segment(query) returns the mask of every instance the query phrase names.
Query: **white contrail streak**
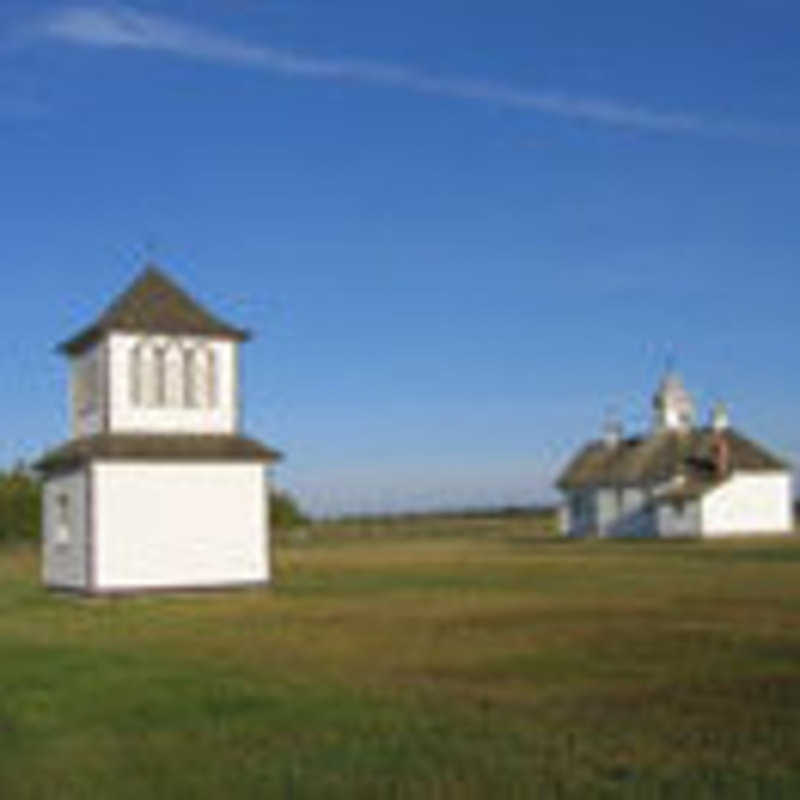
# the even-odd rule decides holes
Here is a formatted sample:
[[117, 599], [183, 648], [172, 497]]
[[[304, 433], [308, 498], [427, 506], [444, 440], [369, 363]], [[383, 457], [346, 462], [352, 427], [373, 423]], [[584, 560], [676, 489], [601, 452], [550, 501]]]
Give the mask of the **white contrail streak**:
[[756, 123], [718, 120], [688, 112], [663, 112], [610, 100], [575, 97], [565, 93], [516, 88], [491, 81], [431, 76], [409, 68], [358, 60], [327, 59], [297, 54], [270, 46], [251, 44], [164, 17], [144, 13], [125, 7], [110, 9], [81, 6], [55, 11], [41, 20], [37, 29], [38, 35], [75, 45], [160, 51], [183, 57], [261, 69], [278, 74], [324, 80], [335, 80], [397, 88], [430, 95], [486, 102], [511, 108], [525, 109], [556, 116], [666, 133], [696, 134], [717, 137], [797, 142], [800, 132]]

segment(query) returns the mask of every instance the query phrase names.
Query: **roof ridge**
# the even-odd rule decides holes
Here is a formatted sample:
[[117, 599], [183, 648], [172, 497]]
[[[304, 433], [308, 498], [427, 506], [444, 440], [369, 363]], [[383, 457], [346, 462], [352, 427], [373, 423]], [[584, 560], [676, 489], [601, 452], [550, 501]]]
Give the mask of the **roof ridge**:
[[[603, 486], [623, 484], [628, 485], [651, 484], [683, 472], [692, 474], [699, 462], [707, 462], [710, 457], [709, 450], [715, 433], [712, 428], [695, 426], [688, 432], [669, 431], [642, 437], [636, 441], [626, 440], [623, 444], [611, 450], [601, 442], [594, 441], [581, 448], [567, 464], [555, 484], [561, 488]], [[786, 461], [775, 456], [769, 449], [750, 439], [736, 429], [729, 428], [724, 431], [730, 452], [730, 463], [733, 470], [752, 471], [786, 470], [790, 468]]]

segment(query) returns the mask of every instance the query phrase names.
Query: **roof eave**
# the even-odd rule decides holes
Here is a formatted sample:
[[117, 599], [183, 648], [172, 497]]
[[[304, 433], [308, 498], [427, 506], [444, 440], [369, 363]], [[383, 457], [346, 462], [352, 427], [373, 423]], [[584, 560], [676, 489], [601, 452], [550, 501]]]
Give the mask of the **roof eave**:
[[[203, 461], [248, 462], [272, 465], [284, 459], [283, 453], [246, 437], [238, 436], [196, 435], [198, 439], [215, 439], [222, 443], [229, 439], [239, 444], [247, 444], [251, 449], [233, 453], [228, 449], [200, 451], [182, 448], [180, 440], [191, 441], [195, 435], [178, 435], [177, 440], [168, 434], [143, 435], [139, 434], [97, 434], [74, 440], [44, 454], [32, 465], [33, 469], [45, 475], [71, 470], [94, 461], [171, 461], [180, 462]], [[158, 447], [142, 450], [135, 446], [131, 448], [139, 436], [153, 444], [157, 441]], [[126, 446], [114, 449], [114, 438], [122, 439]]]
[[140, 333], [147, 336], [191, 336], [232, 340], [242, 343], [249, 341], [254, 337], [250, 330], [228, 327], [217, 332], [198, 332], [187, 329], [181, 330], [146, 330], [135, 327], [115, 326], [106, 328], [95, 324], [84, 329], [74, 336], [58, 344], [55, 349], [58, 353], [69, 356], [80, 355], [105, 336], [114, 333]]
[[78, 355], [83, 352], [103, 337], [103, 330], [96, 325], [91, 325], [70, 338], [59, 343], [55, 348], [58, 353], [71, 356]]

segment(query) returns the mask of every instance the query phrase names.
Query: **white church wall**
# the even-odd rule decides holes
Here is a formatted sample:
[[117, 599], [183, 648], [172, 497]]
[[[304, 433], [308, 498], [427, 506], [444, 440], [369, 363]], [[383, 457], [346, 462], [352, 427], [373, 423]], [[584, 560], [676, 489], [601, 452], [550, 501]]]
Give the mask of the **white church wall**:
[[95, 466], [95, 538], [96, 577], [98, 590], [127, 590], [166, 587], [198, 587], [255, 583], [267, 581], [270, 574], [265, 470], [262, 464], [106, 462]]
[[704, 536], [712, 536], [764, 533], [788, 533], [793, 529], [792, 510], [792, 488], [791, 477], [788, 472], [756, 472], [752, 473], [736, 472], [726, 481], [706, 494], [702, 503], [702, 527]]
[[[182, 432], [202, 434], [234, 433], [238, 426], [238, 402], [237, 347], [234, 341], [187, 336], [147, 336], [114, 332], [109, 338], [111, 379], [110, 384], [110, 430], [117, 432]], [[181, 355], [187, 348], [195, 352], [197, 377], [192, 391], [188, 397], [183, 383], [184, 371]], [[153, 355], [154, 348], [163, 348], [165, 355], [163, 396], [156, 397]], [[132, 361], [134, 349], [144, 343], [145, 349], [137, 391]], [[206, 361], [208, 353], [212, 354], [212, 367]]]
[[658, 535], [664, 538], [678, 538], [699, 536], [701, 529], [701, 503], [697, 500], [663, 501], [657, 505], [656, 516]]
[[619, 511], [617, 495], [617, 489], [605, 487], [595, 490], [596, 524], [597, 532], [600, 537], [606, 537], [612, 534], [613, 528], [619, 517]]
[[43, 508], [42, 578], [45, 585], [57, 588], [85, 589], [87, 580], [86, 541], [88, 520], [87, 513], [87, 478], [85, 470], [81, 468], [69, 473], [50, 477], [45, 481], [43, 489]]
[[558, 529], [560, 534], [563, 536], [570, 536], [572, 529], [572, 517], [569, 505], [569, 500], [567, 499], [558, 505], [557, 510]]
[[639, 487], [625, 487], [617, 492], [616, 501], [616, 517], [608, 524], [608, 536], [642, 538], [656, 535], [654, 515], [649, 505], [648, 491]]
[[70, 414], [72, 434], [75, 438], [99, 433], [103, 428], [107, 400], [105, 388], [106, 384], [106, 353], [103, 343], [98, 343], [83, 353], [70, 359]]
[[649, 497], [647, 490], [637, 487], [600, 487], [580, 490], [570, 490], [561, 511], [561, 529], [564, 535], [575, 537], [597, 536], [604, 537], [642, 537], [655, 535], [655, 521], [648, 503]]
[[577, 538], [596, 535], [596, 510], [595, 495], [592, 490], [582, 489], [578, 490], [570, 490], [567, 495], [566, 501], [561, 517], [562, 531], [565, 535]]

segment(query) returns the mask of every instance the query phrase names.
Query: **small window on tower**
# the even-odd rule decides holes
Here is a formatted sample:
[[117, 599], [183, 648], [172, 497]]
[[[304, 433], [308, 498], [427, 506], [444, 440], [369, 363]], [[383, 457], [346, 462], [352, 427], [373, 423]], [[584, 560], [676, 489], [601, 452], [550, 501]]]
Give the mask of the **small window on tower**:
[[129, 377], [130, 389], [130, 401], [132, 405], [137, 407], [142, 404], [142, 348], [139, 343], [131, 350], [129, 358], [130, 373]]
[[184, 394], [183, 403], [185, 407], [192, 408], [197, 407], [196, 379], [195, 352], [193, 349], [187, 349], [183, 351], [183, 384]]
[[154, 405], [158, 407], [166, 406], [167, 400], [167, 376], [166, 349], [163, 347], [156, 347], [153, 352], [154, 382]]
[[96, 356], [91, 355], [78, 362], [75, 372], [75, 401], [78, 414], [90, 414], [98, 407], [100, 387], [100, 366]]
[[66, 494], [59, 494], [56, 499], [55, 539], [56, 544], [63, 545], [68, 544], [70, 540], [71, 530], [71, 518], [69, 496]]
[[218, 400], [218, 381], [216, 355], [214, 350], [209, 349], [207, 353], [207, 371], [206, 375], [207, 383], [206, 392], [207, 406], [213, 408], [217, 406]]

